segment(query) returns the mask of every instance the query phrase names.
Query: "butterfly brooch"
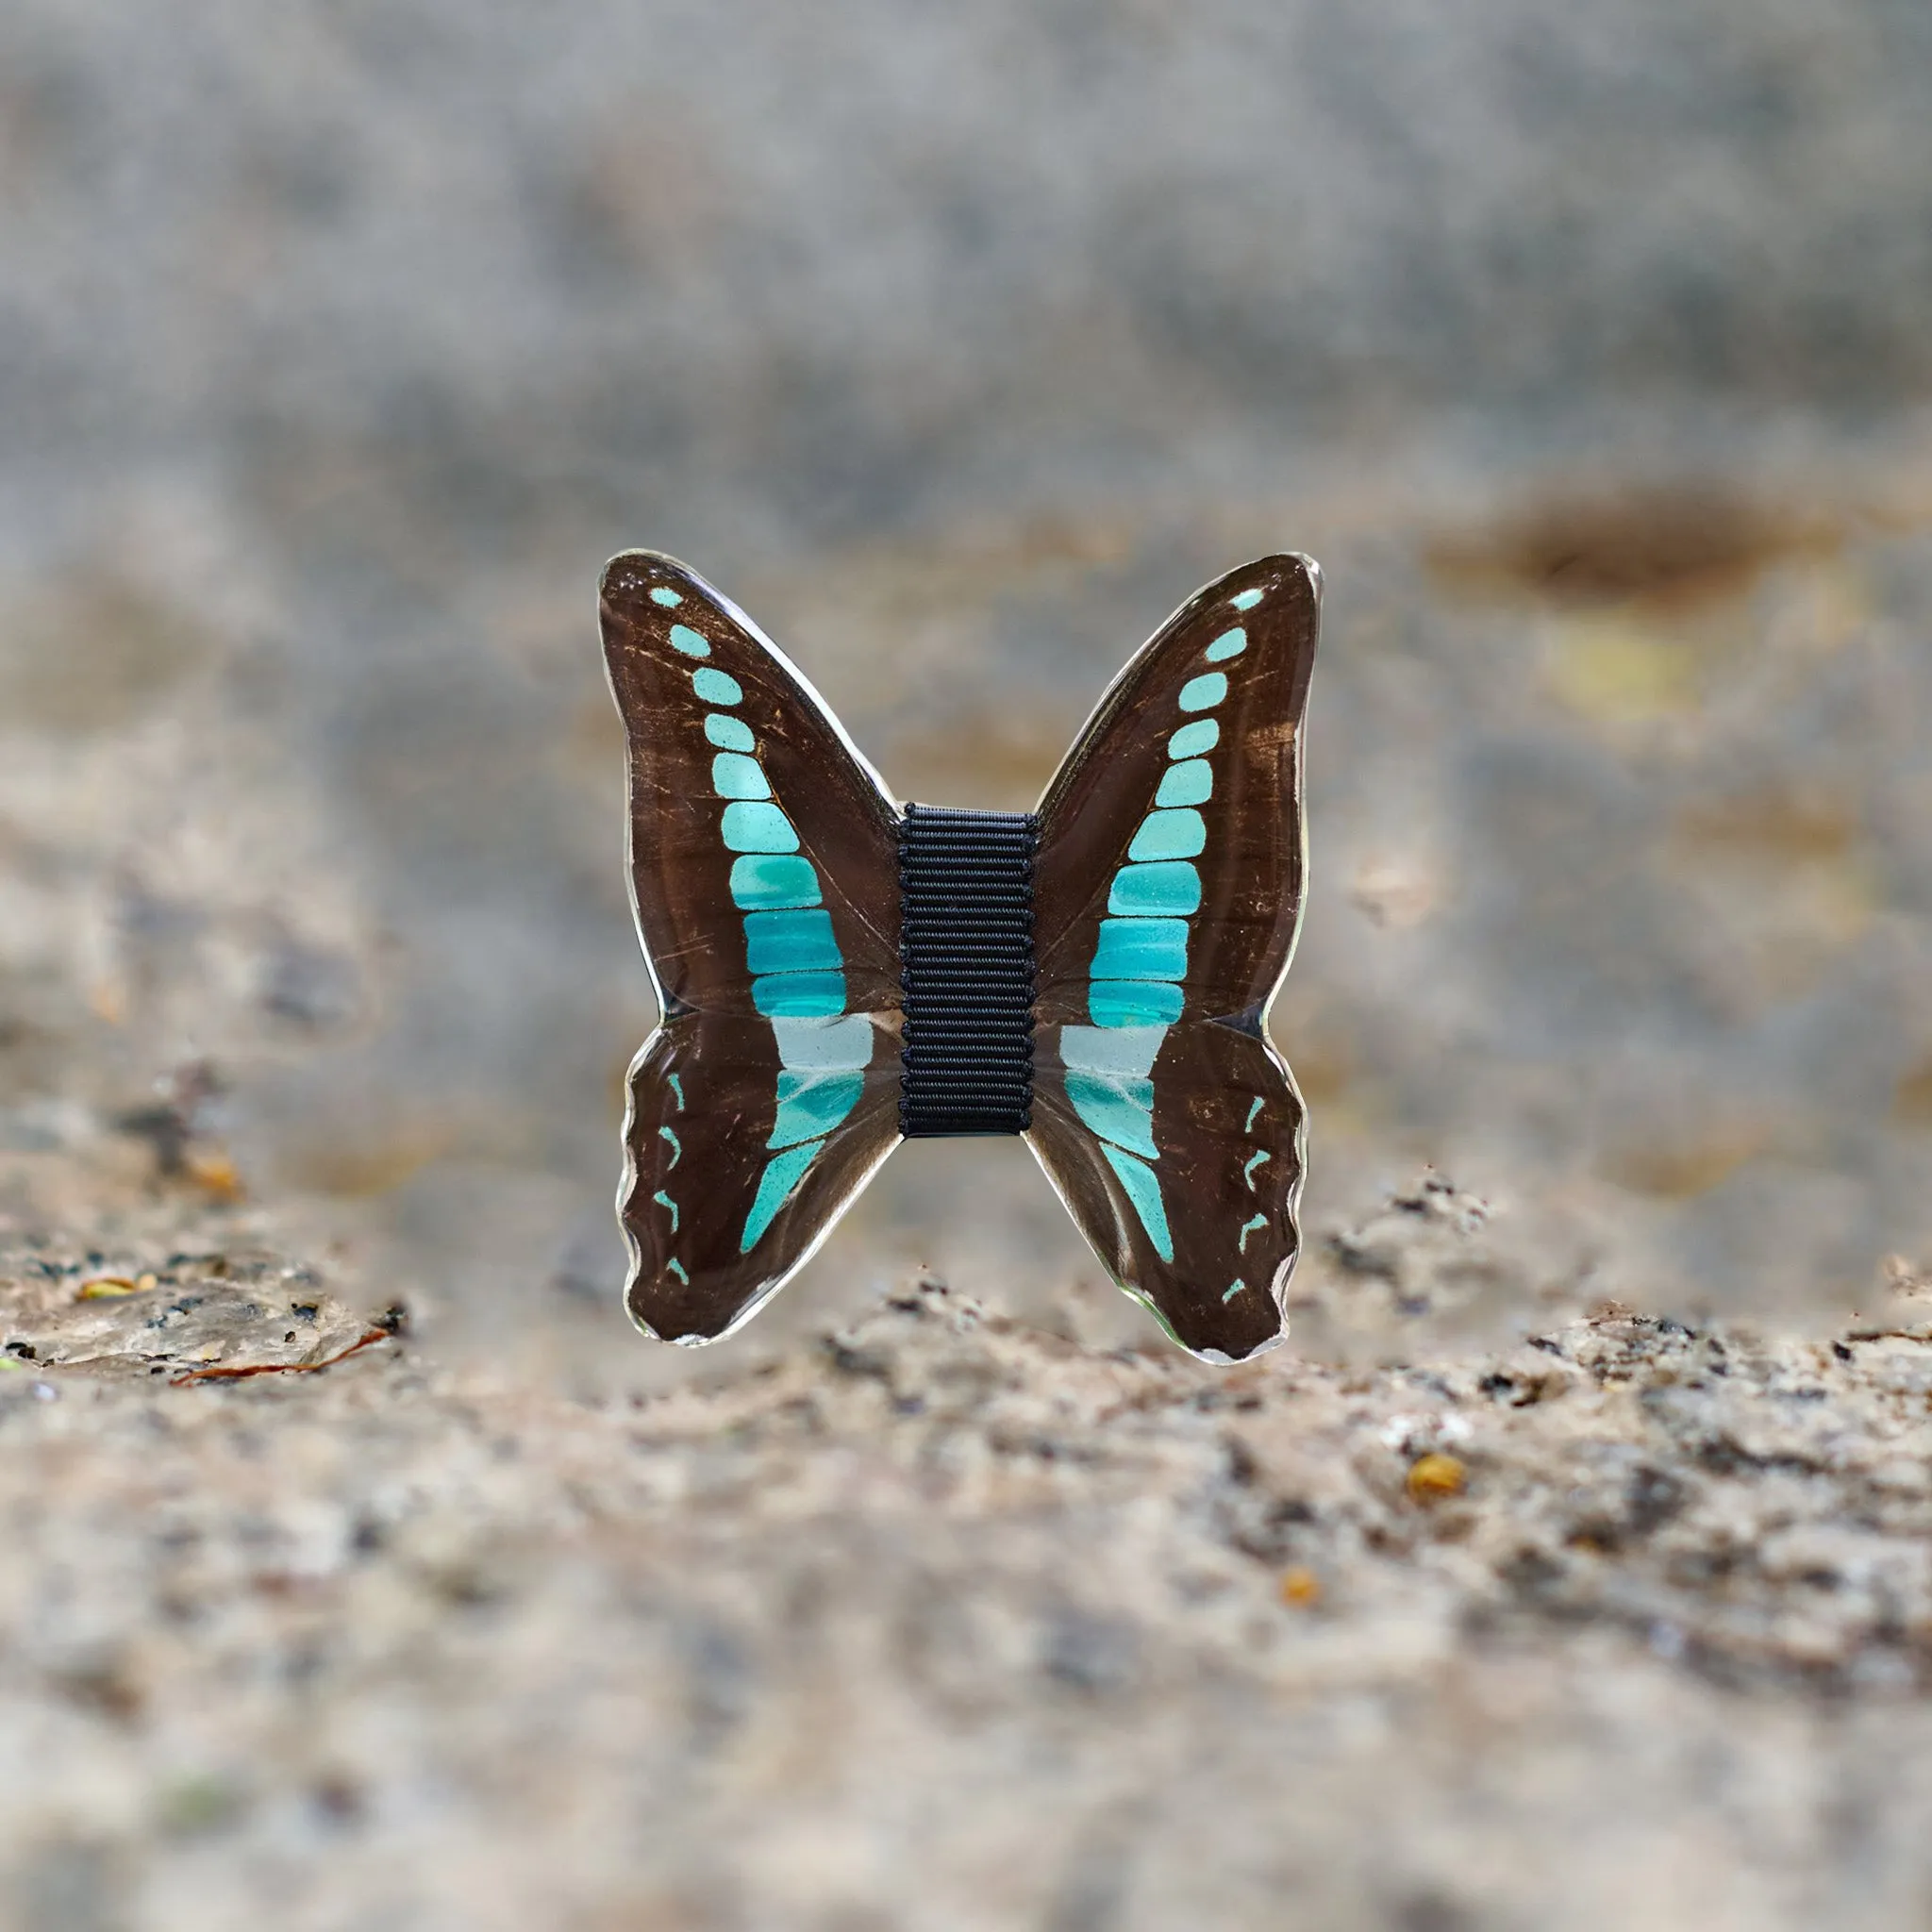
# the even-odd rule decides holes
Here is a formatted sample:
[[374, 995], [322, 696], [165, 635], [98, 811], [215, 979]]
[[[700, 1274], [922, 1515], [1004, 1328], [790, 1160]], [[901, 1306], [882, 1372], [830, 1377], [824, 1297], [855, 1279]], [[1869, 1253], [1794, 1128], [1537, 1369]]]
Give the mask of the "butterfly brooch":
[[1267, 1010], [1293, 956], [1304, 895], [1303, 721], [1319, 625], [1320, 573], [1304, 556], [1273, 555], [1228, 574], [1188, 601], [1116, 677], [1032, 814], [976, 812], [899, 804], [807, 680], [736, 607], [673, 558], [640, 550], [616, 557], [602, 581], [601, 633], [628, 748], [628, 862], [633, 906], [663, 1017], [630, 1069], [620, 1215], [631, 1255], [625, 1305], [647, 1334], [688, 1345], [720, 1339], [741, 1324], [802, 1266], [904, 1137], [1020, 1134], [1111, 1277], [1192, 1355], [1221, 1364], [1247, 1358], [1282, 1339], [1305, 1162], [1306, 1108], [1266, 1033]]

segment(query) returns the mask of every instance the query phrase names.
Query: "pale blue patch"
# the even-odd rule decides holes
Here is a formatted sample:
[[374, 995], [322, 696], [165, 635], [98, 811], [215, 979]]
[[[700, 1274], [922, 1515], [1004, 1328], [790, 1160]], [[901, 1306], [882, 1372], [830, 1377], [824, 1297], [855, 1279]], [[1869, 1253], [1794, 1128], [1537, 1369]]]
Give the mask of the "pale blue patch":
[[842, 966], [842, 957], [835, 938], [828, 912], [821, 908], [758, 911], [746, 913], [743, 922], [747, 943], [747, 969], [755, 975], [824, 973]]
[[1201, 814], [1192, 808], [1164, 808], [1153, 812], [1141, 823], [1129, 848], [1129, 858], [1137, 862], [1198, 857], [1206, 845], [1206, 825]]
[[1230, 600], [1233, 608], [1242, 611], [1249, 610], [1262, 601], [1264, 591], [1258, 588], [1253, 588], [1239, 593]]
[[792, 1147], [778, 1154], [766, 1165], [741, 1239], [741, 1253], [748, 1253], [760, 1239], [824, 1144], [822, 1141]]
[[754, 758], [736, 752], [720, 752], [713, 758], [711, 771], [713, 790], [719, 796], [729, 799], [755, 800], [769, 799], [772, 795], [769, 784], [760, 767]]
[[1208, 648], [1205, 655], [1208, 662], [1221, 662], [1241, 655], [1248, 645], [1245, 630], [1237, 626], [1221, 635]]
[[742, 721], [722, 713], [713, 712], [706, 715], [704, 727], [708, 740], [714, 745], [725, 750], [748, 754], [756, 750], [755, 739], [750, 729]]
[[832, 1017], [843, 1013], [845, 999], [845, 979], [841, 972], [798, 972], [778, 974], [754, 978], [752, 986], [754, 1007], [767, 1018]]
[[1084, 1073], [1069, 1073], [1066, 1081], [1067, 1094], [1081, 1121], [1101, 1139], [1152, 1158], [1158, 1155], [1152, 1133], [1153, 1083], [1149, 1080], [1124, 1082]]
[[664, 1191], [658, 1190], [652, 1197], [654, 1202], [664, 1206], [670, 1210], [672, 1217], [672, 1231], [674, 1235], [677, 1232], [679, 1222], [679, 1212], [675, 1203]]
[[1244, 1125], [1244, 1132], [1252, 1132], [1255, 1121], [1263, 1107], [1264, 1102], [1262, 1096], [1256, 1096], [1253, 1100]]
[[849, 1115], [863, 1091], [863, 1075], [858, 1073], [797, 1073], [787, 1071], [779, 1074], [777, 1087], [777, 1115], [767, 1147], [776, 1149], [824, 1137]]
[[743, 696], [741, 686], [730, 675], [710, 666], [702, 666], [692, 673], [692, 683], [695, 693], [704, 703], [730, 707], [740, 703]]
[[737, 801], [726, 805], [722, 817], [721, 835], [727, 849], [739, 853], [795, 853], [799, 848], [798, 835], [784, 812], [772, 803]]
[[1184, 685], [1178, 696], [1179, 708], [1185, 711], [1209, 709], [1219, 705], [1226, 695], [1228, 682], [1224, 674], [1216, 672], [1200, 675]]
[[1173, 1241], [1157, 1175], [1144, 1161], [1104, 1141], [1100, 1149], [1119, 1177], [1137, 1214], [1161, 1259], [1172, 1263], [1174, 1257]]
[[1108, 1028], [1066, 1024], [1061, 1029], [1059, 1046], [1061, 1061], [1066, 1068], [1125, 1079], [1143, 1079], [1149, 1076], [1168, 1029], [1163, 1025]]
[[1173, 734], [1168, 743], [1168, 757], [1176, 760], [1193, 758], [1214, 747], [1219, 741], [1221, 728], [1218, 720], [1209, 718], [1196, 721], [1181, 727]]
[[741, 911], [758, 911], [818, 906], [823, 900], [817, 874], [810, 861], [799, 856], [758, 853], [735, 858], [730, 874], [730, 889], [734, 903]]
[[667, 1082], [674, 1093], [678, 1112], [683, 1111], [686, 1106], [680, 1076], [675, 1074], [671, 1074], [666, 1076]]
[[1171, 764], [1164, 773], [1157, 791], [1156, 806], [1165, 808], [1199, 806], [1210, 797], [1213, 787], [1212, 768], [1206, 759], [1192, 759]]
[[1089, 1010], [1091, 1021], [1099, 1027], [1133, 1027], [1156, 1024], [1170, 1024], [1179, 1018], [1185, 1000], [1180, 987], [1165, 981], [1139, 980], [1092, 980], [1089, 989]]
[[1098, 942], [1089, 975], [1093, 979], [1184, 979], [1186, 973], [1189, 923], [1176, 919], [1108, 919], [1101, 921]]
[[1239, 1251], [1244, 1254], [1247, 1239], [1252, 1232], [1265, 1228], [1268, 1224], [1267, 1216], [1257, 1213], [1240, 1229]]
[[1273, 1157], [1266, 1151], [1257, 1151], [1243, 1166], [1243, 1178], [1252, 1192], [1255, 1186], [1253, 1175], [1256, 1169], [1270, 1160]]
[[667, 1125], [660, 1125], [658, 1131], [659, 1136], [669, 1143], [673, 1151], [669, 1171], [675, 1168], [681, 1158], [682, 1150], [679, 1139], [674, 1130]]
[[701, 634], [682, 624], [672, 625], [668, 638], [674, 647], [685, 655], [699, 658], [708, 658], [710, 654], [710, 644]]
[[837, 1017], [774, 1018], [772, 1024], [781, 1061], [786, 1068], [817, 1071], [864, 1070], [870, 1063], [873, 1048], [871, 1021], [864, 1014]]
[[1224, 1293], [1222, 1297], [1224, 1305], [1231, 1301], [1235, 1295], [1242, 1291], [1246, 1285], [1243, 1281], [1237, 1279]]
[[667, 1260], [666, 1267], [668, 1271], [675, 1274], [682, 1285], [689, 1286], [689, 1275], [680, 1262], [674, 1257]]
[[652, 601], [664, 608], [674, 608], [681, 604], [683, 600], [679, 592], [665, 587], [657, 587], [650, 591], [649, 595]]
[[1164, 861], [1124, 866], [1116, 874], [1109, 895], [1108, 912], [1117, 915], [1187, 916], [1200, 908], [1202, 890], [1199, 873], [1191, 861]]

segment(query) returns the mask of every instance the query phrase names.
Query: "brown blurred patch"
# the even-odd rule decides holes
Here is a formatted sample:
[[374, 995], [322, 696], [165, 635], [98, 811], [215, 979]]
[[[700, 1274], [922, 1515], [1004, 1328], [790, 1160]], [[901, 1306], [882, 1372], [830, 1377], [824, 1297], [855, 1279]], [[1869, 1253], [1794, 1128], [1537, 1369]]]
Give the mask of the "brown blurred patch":
[[372, 1130], [359, 1136], [307, 1141], [286, 1149], [279, 1163], [290, 1182], [299, 1189], [341, 1199], [368, 1199], [393, 1191], [448, 1152], [454, 1139], [452, 1132], [422, 1124], [406, 1124], [387, 1132]]
[[1862, 822], [1856, 808], [1843, 802], [1793, 791], [1767, 789], [1690, 806], [1675, 818], [1672, 841], [1700, 858], [1734, 863], [1776, 865], [1833, 863], [1846, 858], [1859, 839]]
[[1605, 1177], [1632, 1191], [1661, 1200], [1691, 1199], [1715, 1188], [1763, 1149], [1767, 1136], [1747, 1128], [1717, 1129], [1704, 1136], [1673, 1137], [1666, 1134], [1607, 1152], [1599, 1166]]
[[1901, 1077], [1894, 1091], [1892, 1116], [1899, 1124], [1916, 1129], [1932, 1129], [1932, 1054], [1928, 1054]]
[[8, 613], [0, 639], [0, 711], [9, 722], [73, 736], [122, 729], [141, 719], [209, 654], [210, 639], [187, 617], [154, 593], [110, 571], [83, 574]]
[[1072, 732], [1056, 720], [1017, 719], [1007, 712], [985, 712], [960, 719], [941, 733], [908, 732], [890, 740], [881, 761], [890, 785], [908, 798], [951, 805], [966, 803], [977, 808], [1027, 810], [1035, 804], [1067, 750]]
[[1772, 503], [1715, 483], [1674, 482], [1553, 495], [1480, 530], [1443, 535], [1425, 546], [1425, 563], [1443, 584], [1470, 595], [1526, 595], [1572, 606], [1640, 603], [1660, 608], [1684, 609], [1735, 595], [1770, 566], [1790, 558], [1828, 555], [1844, 541], [1844, 527], [1837, 517]]

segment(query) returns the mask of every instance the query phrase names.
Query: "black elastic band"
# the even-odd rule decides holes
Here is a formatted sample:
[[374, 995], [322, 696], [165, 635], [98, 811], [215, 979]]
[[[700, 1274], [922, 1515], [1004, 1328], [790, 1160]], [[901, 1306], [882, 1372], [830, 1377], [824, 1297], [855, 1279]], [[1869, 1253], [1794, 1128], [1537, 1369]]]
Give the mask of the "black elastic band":
[[900, 1118], [907, 1138], [1021, 1133], [1030, 1124], [1033, 1077], [1033, 864], [1037, 828], [1032, 815], [952, 810], [911, 805], [900, 822], [901, 961], [905, 1035]]

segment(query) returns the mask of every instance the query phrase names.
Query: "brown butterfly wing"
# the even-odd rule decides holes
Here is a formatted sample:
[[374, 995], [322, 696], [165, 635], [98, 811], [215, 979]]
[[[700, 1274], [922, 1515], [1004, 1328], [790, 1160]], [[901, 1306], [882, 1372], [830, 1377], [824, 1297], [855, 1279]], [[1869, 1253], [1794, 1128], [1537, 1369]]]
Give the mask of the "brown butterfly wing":
[[1085, 1235], [1124, 1288], [1148, 1304], [1184, 1345], [1211, 1359], [1240, 1359], [1280, 1339], [1282, 1297], [1298, 1248], [1296, 1211], [1304, 1165], [1305, 1112], [1291, 1077], [1265, 1041], [1265, 1012], [1291, 957], [1301, 914], [1306, 860], [1302, 808], [1303, 722], [1319, 624], [1319, 574], [1309, 559], [1283, 554], [1242, 567], [1191, 598], [1132, 661], [1107, 695], [1043, 799], [1036, 875], [1036, 1096], [1032, 1145]]
[[[1174, 1028], [1156, 1061], [1153, 1130], [1158, 1158], [1124, 1167], [1136, 1157], [1116, 1145], [1115, 1158], [1069, 1099], [1066, 1069], [1050, 1044], [1039, 1056], [1030, 1145], [1084, 1235], [1115, 1281], [1150, 1309], [1176, 1342], [1207, 1359], [1239, 1361], [1276, 1344], [1284, 1335], [1283, 1302], [1300, 1246], [1297, 1213], [1306, 1162], [1306, 1109], [1287, 1068], [1264, 1039], [1212, 1024]], [[1144, 1174], [1156, 1178], [1160, 1217], [1155, 1218]]]
[[[1169, 756], [1177, 732], [1214, 724], [1216, 740], [1202, 755], [1214, 789], [1199, 806], [1211, 836], [1196, 861], [1204, 897], [1191, 923], [1184, 990], [1189, 1016], [1256, 1020], [1287, 969], [1300, 924], [1306, 860], [1303, 811], [1303, 724], [1318, 634], [1321, 575], [1311, 559], [1291, 553], [1258, 559], [1208, 585], [1176, 612], [1114, 681], [1041, 799], [1036, 877], [1037, 1024], [1086, 1020], [1090, 963], [1115, 876], [1173, 765], [1197, 762]], [[1182, 708], [1182, 694], [1197, 678], [1224, 676], [1227, 692], [1214, 705]], [[1209, 658], [1215, 641], [1239, 627], [1245, 646], [1238, 655]]]
[[654, 553], [628, 552], [607, 568], [601, 619], [608, 666], [628, 742], [630, 875], [638, 924], [666, 1016], [631, 1070], [621, 1214], [632, 1255], [626, 1303], [638, 1323], [667, 1341], [708, 1341], [735, 1328], [801, 1266], [897, 1140], [900, 1012], [896, 807], [811, 688], [741, 613], [683, 566]]
[[[771, 1028], [755, 1020], [686, 1013], [658, 1027], [632, 1067], [625, 1134], [625, 1168], [618, 1210], [632, 1257], [625, 1304], [637, 1324], [658, 1339], [687, 1343], [715, 1341], [745, 1323], [808, 1258], [899, 1141], [900, 1066], [896, 1033], [874, 1027], [859, 1096], [788, 1190], [784, 1158], [810, 1142], [774, 1151], [768, 1146], [776, 1115], [774, 1093], [783, 1070]], [[748, 1248], [743, 1240], [768, 1192], [776, 1206]]]
[[[630, 875], [641, 938], [668, 1013], [681, 1008], [746, 1013], [753, 1011], [743, 946], [729, 944], [742, 917], [729, 884], [736, 857], [721, 840], [721, 817], [728, 801], [716, 791], [716, 765], [742, 741], [724, 730], [724, 720], [742, 725], [772, 797], [795, 828], [799, 854], [813, 864], [844, 962], [849, 1011], [895, 1012], [900, 998], [897, 920], [896, 805], [810, 685], [743, 613], [682, 564], [654, 552], [624, 552], [607, 567], [602, 589], [601, 620], [608, 672], [628, 741]], [[726, 678], [741, 694], [730, 704], [707, 697], [702, 685], [728, 696], [704, 674]]]

